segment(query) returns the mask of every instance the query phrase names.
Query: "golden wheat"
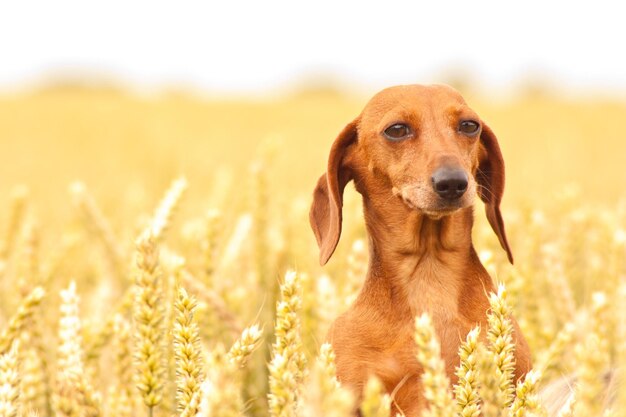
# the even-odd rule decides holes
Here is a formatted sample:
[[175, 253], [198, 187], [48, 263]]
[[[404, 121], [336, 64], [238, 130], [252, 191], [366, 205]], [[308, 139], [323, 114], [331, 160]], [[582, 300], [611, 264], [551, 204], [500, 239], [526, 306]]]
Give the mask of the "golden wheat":
[[100, 416], [100, 395], [96, 393], [87, 379], [87, 375], [84, 363], [84, 356], [81, 333], [82, 326], [79, 311], [79, 299], [76, 289], [76, 285], [73, 280], [67, 289], [61, 291], [62, 302], [61, 307], [61, 316], [59, 324], [59, 343], [57, 358], [57, 390], [55, 398], [55, 403], [57, 414], [69, 417], [87, 416], [94, 417]]
[[19, 371], [18, 356], [19, 342], [12, 342], [11, 348], [5, 353], [0, 356], [0, 416], [5, 417], [17, 417], [19, 412]]
[[441, 356], [439, 341], [436, 337], [434, 328], [429, 315], [426, 313], [416, 319], [416, 325], [415, 338], [418, 350], [417, 358], [423, 368], [421, 379], [425, 397], [429, 404], [428, 410], [423, 414], [428, 417], [443, 417], [453, 415], [455, 411], [455, 407], [454, 400], [449, 390], [450, 382], [445, 372], [445, 364]]
[[455, 387], [455, 396], [460, 416], [465, 417], [478, 417], [480, 414], [480, 407], [478, 389], [478, 381], [477, 376], [478, 370], [477, 366], [478, 356], [478, 343], [480, 332], [480, 327], [476, 327], [467, 334], [465, 342], [460, 346], [459, 351], [460, 363], [456, 370], [456, 374], [458, 381]]
[[20, 305], [17, 312], [9, 321], [5, 328], [0, 335], [0, 354], [5, 353], [23, 330], [36, 309], [41, 302], [45, 294], [43, 287], [36, 287], [30, 294], [26, 296]]
[[193, 296], [189, 296], [183, 288], [179, 288], [178, 292], [178, 296], [175, 304], [176, 314], [175, 322], [173, 327], [174, 347], [176, 362], [177, 386], [177, 395], [178, 409], [179, 413], [190, 407], [192, 399], [200, 389], [202, 381], [203, 369], [201, 358], [199, 331], [198, 327], [194, 319], [194, 315], [197, 307], [197, 302]]
[[276, 307], [275, 341], [273, 345], [273, 356], [269, 365], [270, 385], [270, 391], [268, 395], [270, 415], [277, 417], [295, 417], [297, 408], [298, 396], [304, 375], [305, 358], [302, 348], [299, 312], [301, 308], [301, 289], [298, 274], [290, 270], [285, 276], [284, 283], [280, 286], [281, 298]]
[[158, 250], [151, 234], [146, 234], [138, 241], [136, 291], [136, 299], [134, 304], [135, 346], [136, 373], [137, 387], [141, 393], [145, 404], [149, 409], [149, 414], [152, 415], [154, 408], [161, 403], [163, 397], [162, 393], [166, 369], [164, 361], [163, 342], [165, 335], [163, 298], [161, 284], [161, 274], [159, 268]]
[[363, 400], [360, 409], [361, 412], [364, 417], [389, 417], [390, 415], [391, 404], [392, 400], [390, 396], [384, 392], [384, 388], [380, 380], [373, 376], [371, 376], [368, 380], [363, 390]]
[[[2, 189], [8, 190], [0, 206], [0, 416], [143, 416], [352, 416], [358, 394], [344, 389], [336, 379], [332, 347], [322, 344], [330, 324], [356, 298], [367, 266], [368, 251], [359, 197], [350, 186], [345, 190], [343, 237], [331, 262], [323, 269], [317, 266], [317, 247], [308, 226], [307, 211], [313, 185], [324, 168], [329, 145], [343, 124], [355, 116], [363, 100], [315, 92], [264, 103], [207, 102], [178, 93], [146, 100], [112, 91], [57, 89], [0, 99], [0, 154], [3, 158]], [[507, 164], [507, 190], [502, 210], [517, 266], [509, 266], [478, 206], [474, 239], [479, 256], [495, 280], [505, 284], [492, 296], [488, 327], [471, 331], [462, 344], [456, 366], [457, 385], [451, 385], [442, 375], [437, 340], [423, 317], [415, 330], [422, 363], [428, 414], [470, 417], [545, 415], [598, 417], [607, 414], [626, 417], [626, 221], [626, 199], [614, 191], [625, 189], [621, 171], [626, 148], [621, 125], [626, 106], [616, 102], [566, 102], [546, 96], [530, 96], [500, 104], [476, 96], [476, 107], [497, 131]], [[511, 312], [516, 316], [533, 352], [535, 369], [522, 381], [513, 381]], [[363, 416], [388, 416], [394, 399], [372, 378], [361, 394]], [[606, 147], [595, 146], [599, 128]]]

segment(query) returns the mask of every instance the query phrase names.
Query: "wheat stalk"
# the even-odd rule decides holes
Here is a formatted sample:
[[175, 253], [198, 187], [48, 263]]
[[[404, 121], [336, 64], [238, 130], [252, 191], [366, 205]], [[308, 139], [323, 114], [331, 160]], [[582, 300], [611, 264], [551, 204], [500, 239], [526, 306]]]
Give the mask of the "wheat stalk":
[[172, 183], [161, 201], [155, 211], [148, 229], [145, 233], [149, 234], [156, 242], [161, 241], [164, 237], [164, 235], [171, 222], [173, 214], [179, 203], [182, 196], [188, 185], [185, 178], [180, 178], [172, 182]]
[[496, 363], [493, 358], [493, 354], [483, 345], [479, 344], [477, 349], [478, 357], [477, 364], [479, 383], [479, 391], [481, 402], [481, 408], [482, 416], [487, 417], [498, 417], [505, 416], [505, 408], [502, 404], [502, 395], [499, 382], [500, 384], [501, 375]]
[[298, 315], [301, 308], [301, 294], [299, 276], [293, 271], [288, 271], [285, 276], [284, 283], [280, 286], [281, 298], [276, 307], [275, 339], [271, 361], [268, 366], [270, 391], [268, 395], [270, 417], [295, 417], [300, 388], [304, 374], [305, 358], [301, 351], [302, 345], [300, 334], [300, 319]]
[[515, 397], [509, 411], [509, 417], [518, 417], [533, 416], [535, 412], [539, 409], [538, 399], [536, 394], [538, 382], [540, 380], [541, 376], [540, 372], [531, 370], [526, 375], [524, 379], [517, 384]]
[[577, 361], [577, 380], [575, 388], [576, 403], [572, 414], [576, 417], [596, 416], [601, 414], [605, 400], [603, 383], [598, 374], [608, 364], [608, 348], [606, 342], [602, 337], [601, 326], [598, 322], [598, 318], [602, 316], [607, 306], [606, 296], [601, 293], [595, 293], [593, 297], [593, 304], [590, 317], [587, 319], [584, 339], [574, 348]]
[[162, 342], [165, 336], [163, 325], [164, 315], [162, 301], [161, 274], [159, 268], [159, 255], [154, 239], [151, 235], [144, 235], [137, 243], [136, 263], [137, 267], [135, 289], [135, 299], [133, 313], [135, 338], [134, 351], [137, 387], [148, 410], [149, 415], [153, 416], [154, 408], [162, 402], [165, 369]]
[[38, 256], [39, 238], [38, 231], [33, 221], [28, 221], [24, 223], [23, 232], [23, 236], [22, 251], [18, 268], [18, 287], [22, 296], [26, 296], [35, 286], [41, 284], [40, 279], [39, 261]]
[[216, 267], [216, 252], [218, 244], [218, 239], [220, 234], [221, 218], [220, 210], [214, 209], [209, 211], [208, 211], [205, 217], [206, 227], [206, 232], [202, 243], [203, 257], [204, 263], [203, 267], [204, 273], [204, 282], [207, 287], [211, 288], [213, 284], [213, 279]]
[[480, 327], [476, 327], [467, 334], [465, 342], [460, 346], [459, 351], [460, 363], [456, 370], [456, 374], [458, 381], [454, 387], [455, 397], [457, 404], [458, 414], [462, 417], [478, 417], [480, 414], [480, 408], [478, 388], [478, 379], [477, 375], [478, 371], [478, 340], [480, 333]]
[[454, 415], [456, 409], [454, 401], [449, 390], [450, 382], [445, 372], [445, 365], [441, 357], [441, 349], [440, 344], [435, 334], [435, 330], [430, 317], [426, 312], [415, 319], [415, 339], [417, 346], [417, 358], [423, 369], [421, 380], [424, 392], [424, 396], [428, 402], [429, 407], [423, 414], [428, 417], [445, 417]]
[[130, 417], [134, 416], [136, 402], [133, 395], [134, 391], [132, 386], [132, 382], [134, 375], [132, 349], [131, 324], [120, 314], [118, 313], [114, 315], [113, 324], [113, 333], [114, 341], [112, 347], [114, 355], [114, 364], [113, 366], [116, 380], [110, 389], [109, 396], [109, 414], [119, 417]]
[[363, 391], [363, 399], [360, 408], [361, 413], [363, 417], [390, 417], [391, 403], [392, 400], [389, 395], [385, 393], [385, 390], [382, 384], [378, 378], [371, 376], [367, 381]]
[[320, 348], [319, 354], [310, 373], [303, 392], [303, 400], [298, 415], [304, 417], [314, 417], [318, 416], [333, 417], [348, 417], [352, 415], [354, 410], [354, 400], [352, 392], [342, 387], [337, 380], [335, 363], [335, 355], [329, 343], [324, 343]]
[[563, 368], [559, 358], [565, 351], [570, 343], [572, 342], [576, 328], [572, 322], [568, 322], [559, 332], [548, 348], [538, 354], [539, 357], [535, 366], [535, 368], [541, 372], [544, 377]]
[[188, 270], [185, 269], [181, 271], [182, 279], [182, 284], [198, 296], [201, 300], [205, 302], [213, 308], [221, 322], [234, 334], [240, 334], [243, 330], [238, 318], [236, 316], [221, 297], [214, 291], [195, 278]]
[[84, 363], [81, 330], [81, 321], [79, 317], [79, 300], [73, 280], [66, 289], [61, 291], [62, 304], [60, 308], [61, 316], [59, 323], [59, 343], [57, 358], [57, 390], [54, 400], [56, 412], [64, 416], [73, 417], [77, 416], [86, 417], [97, 417], [101, 416], [99, 394], [95, 392], [86, 378]]
[[22, 300], [15, 315], [10, 319], [8, 324], [0, 335], [0, 354], [5, 353], [10, 347], [13, 342], [18, 338], [20, 334], [26, 327], [35, 310], [40, 304], [45, 295], [45, 290], [41, 287], [36, 287]]
[[245, 366], [251, 354], [259, 345], [263, 334], [258, 325], [253, 325], [245, 329], [244, 329], [240, 337], [233, 345], [228, 353], [228, 359], [233, 366], [237, 368], [241, 368]]
[[121, 264], [123, 257], [123, 253], [121, 248], [110, 224], [98, 206], [94, 198], [88, 193], [84, 184], [80, 182], [75, 182], [70, 187], [70, 191], [74, 198], [75, 203], [83, 215], [86, 227], [93, 232], [102, 243], [105, 251], [106, 257], [113, 272], [118, 275], [121, 273]]
[[15, 340], [7, 352], [0, 355], [0, 417], [18, 417], [20, 410], [20, 398], [19, 388], [20, 382], [18, 358], [18, 350], [19, 342]]
[[43, 409], [47, 408], [48, 395], [47, 372], [47, 363], [39, 356], [40, 352], [36, 347], [39, 342], [35, 340], [38, 337], [30, 331], [22, 333], [21, 341], [20, 345], [25, 347], [20, 350], [20, 361], [21, 375], [20, 382], [21, 402], [24, 409]]
[[194, 318], [194, 314], [197, 307], [197, 302], [194, 297], [189, 296], [182, 286], [178, 291], [178, 296], [175, 303], [176, 315], [173, 329], [174, 345], [174, 351], [176, 362], [177, 406], [179, 413], [189, 408], [191, 413], [193, 411], [190, 406], [193, 397], [199, 390], [202, 382], [203, 368], [200, 347], [199, 330]]
[[499, 393], [497, 406], [501, 408], [507, 407], [512, 403], [514, 390], [513, 379], [515, 367], [514, 346], [512, 334], [513, 332], [513, 326], [510, 318], [511, 312], [506, 299], [507, 294], [503, 285], [499, 285], [496, 293], [491, 293], [489, 297], [489, 301], [491, 308], [487, 316], [488, 323], [487, 338], [489, 342], [489, 352], [496, 365], [496, 374], [495, 376], [498, 380]]

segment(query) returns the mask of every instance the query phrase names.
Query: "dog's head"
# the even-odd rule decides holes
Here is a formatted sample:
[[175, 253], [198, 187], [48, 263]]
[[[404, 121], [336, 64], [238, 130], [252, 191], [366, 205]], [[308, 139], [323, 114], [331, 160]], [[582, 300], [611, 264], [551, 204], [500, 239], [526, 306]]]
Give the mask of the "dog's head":
[[401, 200], [407, 207], [431, 218], [438, 219], [472, 205], [477, 193], [485, 204], [487, 218], [512, 264], [513, 258], [507, 241], [499, 206], [503, 195], [505, 179], [503, 159], [494, 133], [465, 102], [458, 92], [447, 86], [429, 86], [411, 85], [393, 87], [383, 90], [372, 98], [358, 117], [344, 128], [332, 145], [326, 173], [321, 176], [315, 189], [310, 215], [311, 224], [320, 248], [320, 263], [325, 264], [334, 251], [341, 233], [343, 190], [350, 180], [357, 179], [357, 190], [377, 193]]

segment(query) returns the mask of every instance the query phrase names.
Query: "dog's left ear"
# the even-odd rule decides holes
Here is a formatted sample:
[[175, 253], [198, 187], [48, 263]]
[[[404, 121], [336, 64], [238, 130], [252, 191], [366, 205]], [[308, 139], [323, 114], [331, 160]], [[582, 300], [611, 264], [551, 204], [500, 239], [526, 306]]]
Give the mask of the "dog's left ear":
[[478, 190], [480, 198], [485, 204], [486, 216], [502, 247], [507, 253], [508, 259], [513, 265], [513, 256], [507, 240], [503, 221], [500, 209], [500, 205], [504, 191], [505, 181], [505, 171], [504, 162], [496, 136], [493, 132], [487, 125], [483, 123], [480, 138], [481, 150], [480, 148], [479, 164], [476, 177], [479, 186]]
[[352, 178], [352, 173], [346, 161], [349, 147], [356, 141], [358, 118], [345, 127], [334, 141], [330, 151], [326, 173], [320, 177], [313, 194], [313, 201], [309, 214], [310, 223], [320, 249], [320, 264], [325, 265], [333, 253], [338, 243], [341, 233], [342, 221], [343, 192], [346, 185]]

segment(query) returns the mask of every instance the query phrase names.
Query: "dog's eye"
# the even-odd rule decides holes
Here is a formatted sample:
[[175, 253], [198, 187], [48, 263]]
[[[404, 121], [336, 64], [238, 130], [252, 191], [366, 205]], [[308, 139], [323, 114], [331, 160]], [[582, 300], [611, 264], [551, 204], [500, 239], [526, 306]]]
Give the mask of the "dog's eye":
[[459, 125], [459, 131], [464, 134], [468, 136], [473, 136], [478, 133], [480, 129], [480, 125], [478, 122], [470, 120], [464, 120], [466, 121], [461, 121]]
[[392, 141], [397, 141], [402, 140], [410, 136], [412, 132], [409, 126], [404, 124], [398, 123], [392, 125], [388, 127], [384, 130], [384, 134], [386, 138]]

